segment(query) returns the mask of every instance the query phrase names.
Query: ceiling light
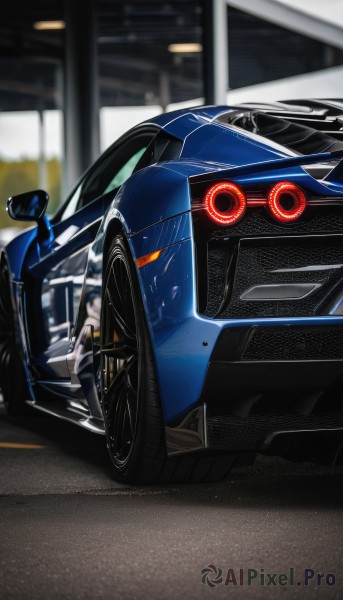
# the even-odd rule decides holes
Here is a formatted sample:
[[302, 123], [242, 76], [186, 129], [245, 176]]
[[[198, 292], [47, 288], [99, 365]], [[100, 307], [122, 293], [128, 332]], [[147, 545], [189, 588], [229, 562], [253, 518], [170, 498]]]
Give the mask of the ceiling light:
[[170, 44], [168, 47], [168, 51], [172, 53], [198, 53], [202, 52], [203, 48], [202, 44], [198, 43], [173, 43], [175, 44]]
[[40, 31], [45, 30], [60, 30], [65, 29], [66, 23], [65, 25], [65, 21], [59, 20], [55, 20], [57, 21], [38, 21], [34, 23], [33, 28]]

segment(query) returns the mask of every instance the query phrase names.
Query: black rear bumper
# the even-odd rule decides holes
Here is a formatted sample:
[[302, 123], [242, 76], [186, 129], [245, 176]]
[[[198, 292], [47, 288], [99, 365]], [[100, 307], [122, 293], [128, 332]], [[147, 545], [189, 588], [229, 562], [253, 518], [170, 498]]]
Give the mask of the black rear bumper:
[[[329, 445], [327, 439], [334, 440], [334, 448], [330, 454], [332, 463], [337, 448], [343, 444], [343, 328], [337, 325], [319, 326], [280, 325], [269, 327], [264, 325], [225, 329], [221, 334], [211, 356], [198, 408], [177, 427], [167, 429], [167, 444], [169, 438], [171, 453], [203, 448], [230, 453], [255, 453], [263, 451], [287, 455], [289, 447], [296, 448], [299, 456], [308, 457], [310, 447], [318, 449], [319, 454], [324, 455]], [[183, 437], [182, 444], [178, 445], [180, 431]], [[290, 441], [296, 439], [296, 444]]]
[[343, 406], [343, 327], [335, 325], [307, 326], [291, 325], [269, 326], [263, 325], [226, 329], [220, 335], [211, 356], [199, 404], [207, 403], [209, 416], [228, 415], [239, 417], [245, 417], [255, 414], [274, 414], [307, 415], [314, 413], [341, 413]]

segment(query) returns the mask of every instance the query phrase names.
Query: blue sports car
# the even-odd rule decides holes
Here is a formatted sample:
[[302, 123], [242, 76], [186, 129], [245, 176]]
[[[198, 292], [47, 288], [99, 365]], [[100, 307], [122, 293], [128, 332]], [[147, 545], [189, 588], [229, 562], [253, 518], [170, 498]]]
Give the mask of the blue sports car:
[[258, 452], [272, 453], [298, 460], [340, 461], [343, 427], [343, 101], [331, 99], [195, 108], [165, 114], [135, 127], [113, 144], [83, 176], [61, 208], [51, 219], [45, 215], [49, 196], [40, 189], [10, 198], [6, 206], [12, 219], [35, 222], [0, 252], [0, 385], [8, 414], [20, 414], [30, 406], [105, 435], [117, 480], [133, 483], [221, 480], [233, 466], [250, 464]]

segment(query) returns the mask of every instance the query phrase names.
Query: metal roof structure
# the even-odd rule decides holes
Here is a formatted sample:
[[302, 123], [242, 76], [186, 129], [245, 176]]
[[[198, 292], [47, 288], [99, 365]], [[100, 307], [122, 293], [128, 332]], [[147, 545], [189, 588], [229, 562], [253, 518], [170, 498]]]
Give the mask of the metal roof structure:
[[[99, 0], [96, 4], [96, 21], [100, 100], [101, 105], [126, 105], [159, 104], [165, 85], [164, 73], [168, 72], [169, 81], [167, 93], [172, 95], [173, 102], [203, 94], [202, 56], [196, 53], [178, 56], [168, 51], [169, 43], [188, 42], [202, 43], [202, 12], [200, 0], [175, 0], [171, 1], [141, 0]], [[0, 37], [0, 110], [25, 110], [36, 109], [40, 104], [47, 108], [62, 107], [62, 72], [65, 59], [65, 46], [66, 30], [35, 30], [34, 23], [41, 21], [63, 21], [65, 17], [65, 4], [63, 0], [13, 0], [1, 6]], [[72, 0], [67, 0], [67, 4], [74, 4], [80, 11], [80, 24], [83, 18], [83, 3]]]
[[313, 38], [324, 43], [343, 48], [343, 3], [339, 0], [327, 0], [324, 2], [321, 0], [224, 0], [230, 6], [262, 18], [296, 32]]
[[[342, 0], [326, 0], [325, 4], [317, 0], [85, 0], [81, 3], [75, 0], [12, 0], [2, 5], [0, 27], [0, 111], [38, 111], [59, 108], [64, 112], [65, 163], [72, 173], [66, 178], [72, 181], [99, 154], [99, 107], [159, 105], [165, 110], [169, 106], [203, 97], [207, 103], [227, 103], [227, 90], [248, 87], [343, 65]], [[171, 44], [196, 43], [200, 52], [170, 52]], [[37, 29], [36, 22], [65, 21], [66, 29]]]

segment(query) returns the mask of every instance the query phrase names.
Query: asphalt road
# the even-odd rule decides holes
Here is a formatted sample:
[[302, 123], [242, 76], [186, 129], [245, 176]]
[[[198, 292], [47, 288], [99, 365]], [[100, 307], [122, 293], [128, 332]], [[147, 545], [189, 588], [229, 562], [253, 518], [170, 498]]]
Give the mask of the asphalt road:
[[[107, 600], [229, 598], [252, 599], [285, 597], [335, 599], [343, 599], [343, 558], [342, 469], [324, 468], [309, 464], [300, 465], [273, 458], [260, 458], [254, 466], [234, 472], [227, 482], [215, 485], [187, 485], [138, 488], [120, 485], [112, 479], [110, 463], [104, 445], [104, 439], [53, 418], [34, 416], [16, 421], [7, 418], [0, 407], [0, 600], [101, 599]], [[243, 585], [240, 585], [240, 569], [243, 569]]]

